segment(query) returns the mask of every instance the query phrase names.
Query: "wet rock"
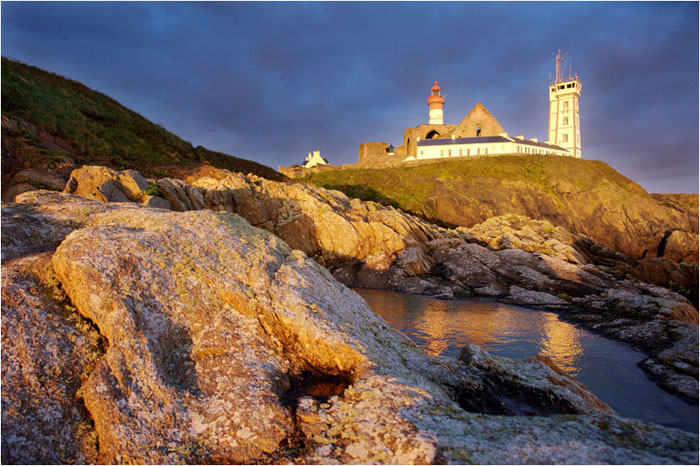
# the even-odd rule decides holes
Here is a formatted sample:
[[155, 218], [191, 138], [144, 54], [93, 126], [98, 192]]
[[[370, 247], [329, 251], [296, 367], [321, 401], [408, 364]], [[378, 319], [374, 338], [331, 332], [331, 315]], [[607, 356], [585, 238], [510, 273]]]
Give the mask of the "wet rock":
[[[599, 412], [614, 413], [612, 409], [594, 396], [581, 384], [568, 376], [549, 359], [543, 356], [538, 356], [522, 361], [493, 356], [476, 345], [467, 345], [461, 351], [459, 359], [470, 367], [482, 370], [483, 374], [477, 376], [483, 390], [489, 390], [491, 399], [493, 414], [544, 415], [558, 413], [582, 414]], [[461, 404], [469, 406], [472, 402], [471, 397], [461, 396]]]

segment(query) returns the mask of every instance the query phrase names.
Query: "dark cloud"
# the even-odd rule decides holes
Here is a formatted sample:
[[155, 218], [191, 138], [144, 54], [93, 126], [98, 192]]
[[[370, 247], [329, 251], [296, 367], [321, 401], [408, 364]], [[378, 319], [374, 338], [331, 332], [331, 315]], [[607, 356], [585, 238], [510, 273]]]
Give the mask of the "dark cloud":
[[274, 167], [298, 162], [315, 147], [334, 163], [355, 162], [359, 143], [372, 139], [400, 144], [404, 129], [427, 120], [426, 96], [432, 81], [438, 79], [446, 95], [446, 122], [457, 124], [476, 102], [483, 102], [509, 133], [547, 139], [547, 86], [557, 48], [568, 51], [583, 83], [581, 116], [584, 157], [604, 160], [651, 191], [698, 192], [698, 3], [159, 3], [2, 3], [2, 54], [74, 78], [108, 95], [195, 144], [256, 160]]

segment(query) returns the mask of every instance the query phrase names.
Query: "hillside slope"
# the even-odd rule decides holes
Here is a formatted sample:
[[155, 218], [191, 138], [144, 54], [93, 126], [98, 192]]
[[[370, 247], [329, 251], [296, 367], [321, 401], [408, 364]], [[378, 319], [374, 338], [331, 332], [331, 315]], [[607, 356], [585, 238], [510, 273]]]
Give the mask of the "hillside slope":
[[674, 201], [672, 197], [652, 196], [640, 186], [602, 162], [561, 157], [533, 156], [516, 156], [485, 157], [398, 168], [338, 170], [309, 175], [304, 181], [328, 188], [338, 189], [351, 196], [379, 201], [445, 224], [470, 227], [492, 217], [511, 213], [549, 221], [572, 232], [585, 235], [602, 244], [637, 258], [657, 256], [659, 250], [671, 259], [697, 262], [697, 220], [687, 206], [698, 206], [698, 195], [686, 195], [682, 202]]
[[196, 147], [158, 125], [151, 122], [112, 99], [73, 80], [3, 57], [2, 62], [2, 170], [3, 192], [13, 183], [12, 179], [18, 172], [28, 169], [56, 169], [67, 166], [98, 163], [116, 168], [133, 168], [151, 176], [172, 176], [183, 178], [193, 172], [218, 168], [245, 173], [253, 173], [269, 179], [278, 180], [285, 178], [273, 169], [255, 162], [212, 151], [200, 146]]

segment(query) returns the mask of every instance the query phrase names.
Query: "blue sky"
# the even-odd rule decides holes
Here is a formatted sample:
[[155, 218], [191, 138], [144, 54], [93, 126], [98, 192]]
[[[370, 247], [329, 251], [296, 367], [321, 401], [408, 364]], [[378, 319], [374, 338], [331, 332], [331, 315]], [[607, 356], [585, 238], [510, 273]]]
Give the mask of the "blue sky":
[[379, 140], [399, 145], [405, 128], [427, 122], [426, 97], [434, 80], [438, 80], [446, 97], [445, 123], [458, 123], [477, 102], [483, 103], [509, 133], [546, 139], [548, 100], [547, 86], [557, 48], [568, 52], [583, 84], [580, 106], [584, 158], [603, 160], [652, 192], [698, 192], [698, 3], [606, 3], [359, 3], [120, 3], [84, 2], [66, 3], [2, 2], [2, 55], [70, 77], [104, 93], [192, 143], [273, 166], [297, 164], [314, 148], [334, 164], [356, 162], [359, 143]]

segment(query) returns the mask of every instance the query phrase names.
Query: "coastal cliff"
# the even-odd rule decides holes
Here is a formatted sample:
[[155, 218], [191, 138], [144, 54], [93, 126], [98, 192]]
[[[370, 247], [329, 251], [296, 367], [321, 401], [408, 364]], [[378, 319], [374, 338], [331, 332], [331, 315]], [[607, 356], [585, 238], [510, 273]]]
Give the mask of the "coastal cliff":
[[663, 388], [690, 400], [697, 400], [697, 334], [698, 312], [685, 297], [669, 289], [647, 283], [655, 281], [663, 286], [681, 282], [686, 290], [697, 289], [697, 264], [679, 264], [660, 258], [639, 261], [608, 249], [586, 238], [545, 222], [516, 216], [497, 217], [470, 229], [452, 229], [442, 228], [393, 208], [349, 198], [339, 192], [302, 184], [270, 181], [256, 176], [230, 173], [222, 179], [201, 178], [191, 184], [175, 179], [145, 179], [134, 171], [120, 172], [102, 167], [84, 167], [73, 172], [65, 191], [104, 202], [126, 201], [181, 211], [204, 209], [237, 213], [254, 225], [269, 231], [330, 270], [334, 277], [348, 286], [390, 289], [445, 298], [479, 296], [497, 298], [511, 303], [557, 310], [563, 317], [637, 347], [649, 356], [642, 366]]
[[[556, 311], [561, 317], [641, 349], [647, 356], [640, 366], [664, 389], [696, 404], [698, 398], [697, 195], [649, 194], [602, 163], [585, 162], [596, 170], [571, 186], [537, 166], [537, 156], [490, 171], [508, 181], [492, 184], [484, 173], [461, 184], [447, 173], [409, 180], [414, 196], [391, 171], [376, 172], [380, 187], [359, 186], [352, 171], [338, 189], [376, 202], [353, 199], [342, 192], [288, 180], [268, 167], [191, 145], [103, 95], [65, 78], [3, 58], [2, 75], [2, 462], [6, 464], [53, 463], [302, 463], [310, 464], [429, 463], [698, 463], [698, 435], [621, 417], [546, 359], [513, 360], [494, 356], [470, 344], [458, 358], [431, 357], [381, 319], [348, 286], [388, 289], [449, 299], [477, 296]], [[392, 198], [387, 183], [393, 183], [410, 196]]]
[[[359, 296], [336, 281], [322, 265], [236, 214], [209, 211], [175, 212], [141, 206], [133, 202], [105, 203], [62, 193], [35, 191], [20, 195], [17, 204], [3, 205], [3, 367], [3, 463], [63, 462], [152, 463], [338, 463], [400, 462], [405, 463], [520, 463], [526, 449], [528, 461], [543, 463], [697, 463], [697, 438], [690, 434], [617, 416], [581, 386], [536, 360], [520, 362], [491, 357], [473, 346], [459, 360], [430, 357], [376, 316]], [[531, 417], [508, 415], [511, 403], [526, 401]], [[499, 376], [511, 380], [510, 385], [495, 384]], [[514, 399], [514, 393], [530, 393], [526, 400]]]
[[676, 261], [698, 262], [698, 194], [649, 194], [639, 185], [603, 162], [565, 157], [538, 155], [517, 156], [479, 157], [453, 160], [411, 167], [397, 167], [378, 170], [364, 169], [325, 171], [305, 177], [304, 181], [339, 190], [356, 197], [376, 200], [445, 225], [471, 227], [495, 216], [515, 214], [549, 222], [555, 226], [560, 226], [575, 234], [582, 234], [602, 245], [637, 259], [662, 257]]

